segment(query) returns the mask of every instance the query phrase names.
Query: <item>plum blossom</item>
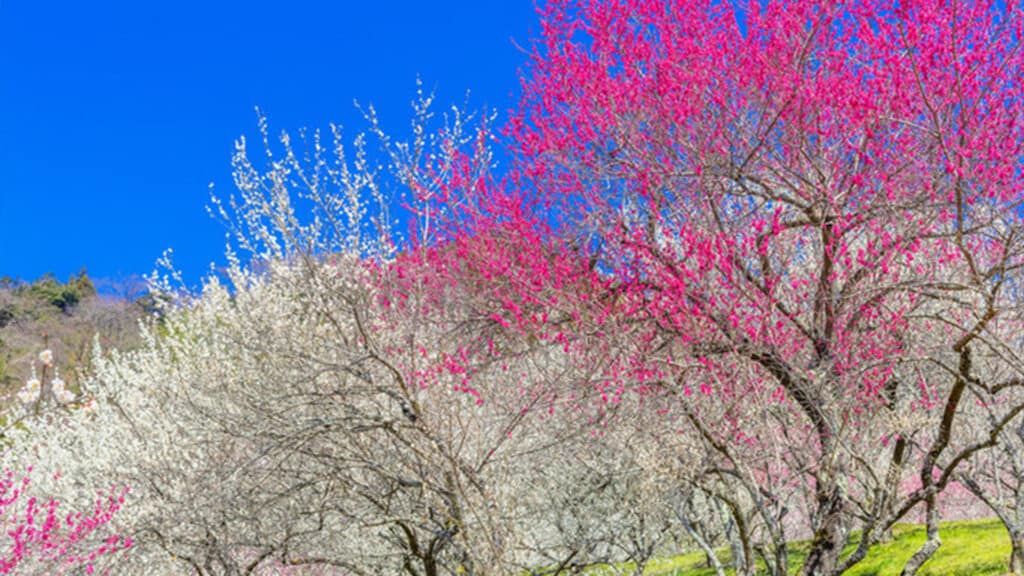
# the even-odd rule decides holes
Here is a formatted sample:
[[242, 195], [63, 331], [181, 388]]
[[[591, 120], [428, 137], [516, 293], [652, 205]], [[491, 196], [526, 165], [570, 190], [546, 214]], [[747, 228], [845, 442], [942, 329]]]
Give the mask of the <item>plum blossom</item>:
[[27, 380], [25, 385], [17, 395], [19, 399], [24, 403], [30, 403], [35, 401], [39, 398], [41, 389], [41, 383], [39, 379], [34, 375]]
[[55, 375], [51, 382], [51, 387], [54, 393], [57, 394], [60, 392], [65, 390], [66, 384], [64, 380], [59, 377], [59, 375]]
[[[65, 404], [74, 400], [75, 394], [71, 391], [63, 387], [63, 381], [59, 379], [55, 379], [52, 384], [53, 386], [53, 393], [58, 402]], [[58, 389], [57, 383], [62, 384]]]

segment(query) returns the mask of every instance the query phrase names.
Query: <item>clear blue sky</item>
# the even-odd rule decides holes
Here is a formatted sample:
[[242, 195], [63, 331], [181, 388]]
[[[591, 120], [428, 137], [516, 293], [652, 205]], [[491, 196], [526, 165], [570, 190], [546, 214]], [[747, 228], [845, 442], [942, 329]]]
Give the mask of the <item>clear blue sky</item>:
[[353, 136], [363, 125], [351, 101], [375, 104], [386, 127], [403, 136], [417, 75], [437, 91], [440, 104], [463, 101], [467, 89], [471, 91], [470, 105], [508, 110], [518, 87], [517, 72], [527, 58], [515, 45], [527, 46], [538, 30], [532, 0], [363, 2], [287, 0], [74, 1], [0, 0], [0, 274], [29, 280], [50, 271], [63, 278], [85, 266], [93, 277], [114, 278], [150, 272], [164, 248], [174, 248], [176, 264], [195, 283], [212, 262], [222, 262], [224, 228], [205, 214], [210, 181], [223, 193], [231, 189], [229, 158], [235, 137], [255, 134], [257, 105], [267, 114], [273, 131], [342, 123]]

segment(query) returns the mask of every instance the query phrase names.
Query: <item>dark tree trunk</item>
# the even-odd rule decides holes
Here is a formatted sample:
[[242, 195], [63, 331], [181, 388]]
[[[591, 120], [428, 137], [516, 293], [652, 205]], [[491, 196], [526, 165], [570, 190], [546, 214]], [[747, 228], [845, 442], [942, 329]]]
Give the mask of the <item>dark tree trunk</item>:
[[786, 576], [788, 573], [788, 552], [785, 542], [780, 545], [776, 544], [775, 553], [775, 566], [776, 576]]
[[1009, 564], [1009, 570], [1011, 574], [1024, 575], [1024, 533], [1011, 534], [1011, 543], [1012, 549]]
[[833, 484], [822, 488], [818, 493], [817, 500], [819, 517], [809, 553], [800, 572], [800, 576], [831, 576], [836, 570], [845, 540], [846, 532], [843, 522], [843, 511], [841, 489]]

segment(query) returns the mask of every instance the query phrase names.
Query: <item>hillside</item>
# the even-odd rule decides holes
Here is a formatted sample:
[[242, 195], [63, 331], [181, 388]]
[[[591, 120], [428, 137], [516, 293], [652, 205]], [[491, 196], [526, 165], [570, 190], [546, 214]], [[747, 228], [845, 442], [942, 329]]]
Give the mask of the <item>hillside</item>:
[[0, 278], [0, 390], [4, 399], [11, 397], [31, 374], [39, 352], [47, 348], [52, 350], [58, 370], [71, 385], [75, 387], [76, 376], [88, 366], [94, 339], [98, 338], [103, 347], [128, 348], [138, 341], [137, 322], [146, 311], [144, 292], [135, 288], [138, 283], [112, 287], [109, 294], [100, 294], [93, 281], [84, 270], [62, 282], [49, 274], [30, 282], [6, 277]]

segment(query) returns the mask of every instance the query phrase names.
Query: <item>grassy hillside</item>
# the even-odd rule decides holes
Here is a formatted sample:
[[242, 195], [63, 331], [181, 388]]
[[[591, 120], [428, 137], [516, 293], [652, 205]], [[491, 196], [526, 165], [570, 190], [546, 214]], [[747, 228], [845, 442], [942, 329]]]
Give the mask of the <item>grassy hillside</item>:
[[[943, 543], [931, 560], [918, 572], [923, 576], [980, 576], [1006, 574], [1010, 547], [1008, 536], [1002, 524], [993, 520], [953, 522], [943, 524], [940, 533]], [[895, 528], [893, 541], [875, 547], [865, 559], [846, 574], [852, 576], [879, 576], [898, 575], [905, 562], [925, 540], [924, 527], [919, 525], [900, 525]], [[693, 553], [672, 558], [652, 561], [644, 573], [654, 576], [714, 576], [714, 570], [705, 567], [703, 553]], [[804, 557], [805, 543], [797, 543], [792, 548], [790, 555], [790, 574], [796, 574]], [[610, 570], [595, 570], [593, 574], [608, 574]], [[728, 553], [722, 553], [721, 560], [728, 562]]]

